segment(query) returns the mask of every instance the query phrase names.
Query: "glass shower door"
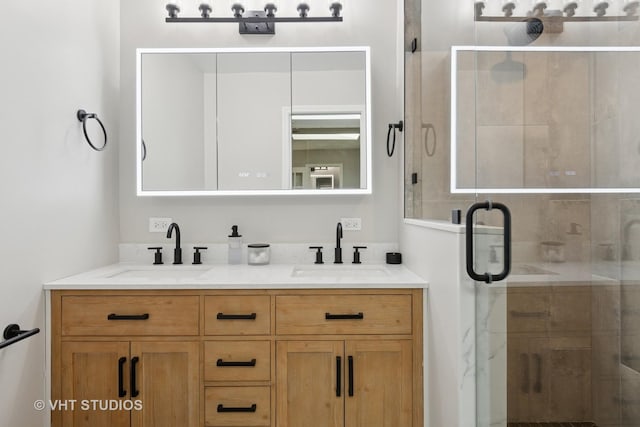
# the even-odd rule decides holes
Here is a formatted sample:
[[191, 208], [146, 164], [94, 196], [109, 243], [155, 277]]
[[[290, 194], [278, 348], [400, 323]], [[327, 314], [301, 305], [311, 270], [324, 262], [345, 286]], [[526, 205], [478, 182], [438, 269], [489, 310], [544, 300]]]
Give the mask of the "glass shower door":
[[[472, 266], [479, 276], [472, 277], [475, 290], [475, 334], [476, 426], [607, 427], [640, 426], [640, 365], [639, 295], [640, 221], [638, 196], [638, 139], [630, 136], [637, 125], [622, 106], [640, 106], [640, 92], [624, 84], [640, 63], [640, 53], [635, 49], [615, 50], [608, 48], [536, 48], [463, 48], [452, 51], [453, 104], [451, 193], [474, 195], [478, 202], [508, 206], [512, 217], [510, 233], [504, 220], [493, 210], [480, 209], [472, 219]], [[510, 272], [503, 281], [491, 280], [506, 269]], [[511, 251], [503, 242], [511, 234]]]

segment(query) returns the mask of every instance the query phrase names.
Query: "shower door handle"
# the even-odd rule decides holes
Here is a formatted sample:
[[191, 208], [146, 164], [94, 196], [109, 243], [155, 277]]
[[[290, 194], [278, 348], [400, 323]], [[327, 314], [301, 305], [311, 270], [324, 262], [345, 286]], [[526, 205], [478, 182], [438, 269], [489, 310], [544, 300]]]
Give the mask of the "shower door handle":
[[[511, 268], [511, 215], [509, 210], [504, 204], [490, 201], [476, 203], [471, 206], [467, 212], [466, 217], [466, 269], [469, 276], [475, 281], [481, 281], [486, 283], [490, 283], [503, 280], [508, 276]], [[497, 209], [501, 211], [503, 215], [503, 252], [504, 266], [502, 271], [498, 274], [491, 274], [487, 272], [483, 274], [477, 273], [474, 268], [473, 229], [473, 216], [476, 211], [482, 209], [489, 210]]]

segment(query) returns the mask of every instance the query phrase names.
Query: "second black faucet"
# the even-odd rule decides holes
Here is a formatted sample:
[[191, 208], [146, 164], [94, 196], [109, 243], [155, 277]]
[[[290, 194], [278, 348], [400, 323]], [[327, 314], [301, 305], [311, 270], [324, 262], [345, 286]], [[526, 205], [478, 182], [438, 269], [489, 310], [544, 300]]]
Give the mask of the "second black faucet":
[[343, 237], [343, 231], [341, 222], [337, 222], [336, 233], [336, 245], [335, 252], [334, 250], [335, 256], [334, 263], [337, 264], [342, 264], [342, 255], [341, 240]]
[[177, 223], [171, 223], [167, 231], [166, 238], [171, 238], [175, 228], [176, 236], [176, 245], [174, 251], [174, 260], [173, 264], [182, 264], [182, 250], [180, 244], [180, 229]]

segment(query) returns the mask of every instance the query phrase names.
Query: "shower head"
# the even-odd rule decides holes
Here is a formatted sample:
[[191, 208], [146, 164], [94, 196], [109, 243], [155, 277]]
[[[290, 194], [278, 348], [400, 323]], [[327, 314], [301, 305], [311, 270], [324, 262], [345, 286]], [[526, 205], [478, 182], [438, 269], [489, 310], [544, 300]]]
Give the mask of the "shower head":
[[545, 28], [541, 19], [532, 17], [520, 22], [516, 23], [504, 29], [505, 36], [507, 36], [508, 44], [512, 46], [524, 46], [529, 44], [536, 40], [542, 33]]
[[521, 82], [526, 76], [526, 65], [521, 62], [513, 60], [511, 51], [506, 51], [506, 58], [502, 61], [495, 64], [491, 69], [490, 75], [494, 82], [500, 84]]

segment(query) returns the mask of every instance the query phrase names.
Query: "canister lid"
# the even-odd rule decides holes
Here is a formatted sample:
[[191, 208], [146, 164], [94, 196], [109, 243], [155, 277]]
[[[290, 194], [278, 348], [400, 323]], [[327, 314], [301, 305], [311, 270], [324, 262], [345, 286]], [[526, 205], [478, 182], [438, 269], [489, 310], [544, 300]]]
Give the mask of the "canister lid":
[[257, 243], [253, 244], [248, 244], [248, 247], [251, 248], [265, 248], [270, 247], [270, 245], [265, 243]]

